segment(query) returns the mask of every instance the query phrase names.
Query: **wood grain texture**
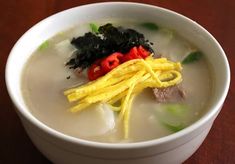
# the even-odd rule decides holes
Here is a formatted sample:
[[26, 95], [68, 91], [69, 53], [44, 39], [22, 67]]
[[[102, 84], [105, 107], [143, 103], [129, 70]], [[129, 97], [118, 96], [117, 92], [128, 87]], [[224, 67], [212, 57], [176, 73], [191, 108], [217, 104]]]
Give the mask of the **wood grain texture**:
[[[40, 164], [48, 164], [50, 163], [34, 146], [26, 134], [14, 109], [6, 90], [4, 76], [5, 64], [9, 53], [14, 44], [21, 35], [32, 26], [39, 21], [59, 11], [88, 3], [101, 2], [96, 0], [25, 0], [0, 0], [0, 73], [1, 77], [0, 84], [0, 127], [1, 131], [0, 136], [0, 163], [4, 164], [13, 163], [21, 163], [25, 164], [29, 163]], [[135, 0], [139, 2], [151, 4], [167, 8], [176, 11], [196, 21], [208, 30], [220, 42], [226, 53], [231, 66], [231, 74], [234, 75], [235, 63], [235, 1], [229, 0], [145, 0]], [[235, 163], [235, 100], [235, 87], [234, 78], [233, 75], [228, 96], [221, 112], [215, 121], [213, 127], [205, 141], [195, 154], [186, 161], [185, 164], [230, 164]]]

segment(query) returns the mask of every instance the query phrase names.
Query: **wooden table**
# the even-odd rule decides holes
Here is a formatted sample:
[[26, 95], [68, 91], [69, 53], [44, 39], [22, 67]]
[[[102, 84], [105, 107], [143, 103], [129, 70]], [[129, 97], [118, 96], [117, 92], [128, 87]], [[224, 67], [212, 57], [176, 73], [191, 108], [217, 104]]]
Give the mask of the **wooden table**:
[[[99, 2], [96, 0], [27, 0], [0, 0], [0, 73], [1, 77], [0, 84], [0, 122], [0, 163], [4, 164], [13, 163], [24, 163], [45, 164], [50, 163], [34, 146], [26, 134], [13, 108], [5, 86], [4, 75], [5, 64], [9, 53], [13, 45], [22, 34], [37, 22], [59, 11], [88, 3]], [[139, 2], [152, 4], [170, 9], [180, 13], [196, 21], [207, 29], [220, 42], [226, 53], [231, 66], [232, 74], [234, 74], [235, 64], [235, 1], [229, 0], [155, 0], [136, 0]], [[216, 164], [227, 163], [235, 163], [235, 112], [234, 108], [235, 104], [235, 87], [234, 78], [232, 77], [231, 87], [227, 98], [223, 108], [216, 120], [213, 127], [205, 141], [195, 154], [184, 163], [190, 164], [203, 163], [207, 164], [210, 163]]]

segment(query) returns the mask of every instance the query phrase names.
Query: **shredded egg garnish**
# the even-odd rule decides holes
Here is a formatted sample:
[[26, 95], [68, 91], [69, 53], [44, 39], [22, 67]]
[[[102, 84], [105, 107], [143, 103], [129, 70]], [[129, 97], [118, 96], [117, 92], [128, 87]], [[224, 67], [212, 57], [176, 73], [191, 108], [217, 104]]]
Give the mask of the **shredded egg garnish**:
[[[164, 88], [179, 84], [182, 80], [181, 72], [182, 68], [180, 62], [174, 62], [170, 61], [165, 58], [160, 58], [154, 59], [151, 55], [145, 59], [136, 59], [128, 61], [122, 64], [115, 68], [104, 76], [97, 79], [86, 84], [82, 86], [66, 90], [64, 93], [66, 95], [69, 102], [77, 102], [77, 105], [73, 106], [70, 110], [72, 112], [76, 112], [81, 111], [85, 109], [92, 104], [97, 103], [106, 103], [111, 105], [111, 109], [119, 113], [119, 119], [123, 121], [124, 131], [124, 137], [126, 140], [129, 136], [129, 121], [131, 108], [134, 97], [144, 89], [149, 87], [150, 88]], [[120, 102], [121, 106], [117, 107], [113, 104]]]

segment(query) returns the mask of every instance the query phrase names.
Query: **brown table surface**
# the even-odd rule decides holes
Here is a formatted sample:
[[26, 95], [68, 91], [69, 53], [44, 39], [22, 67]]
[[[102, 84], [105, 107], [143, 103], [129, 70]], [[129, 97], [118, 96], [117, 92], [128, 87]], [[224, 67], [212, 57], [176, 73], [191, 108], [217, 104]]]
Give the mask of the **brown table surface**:
[[[0, 0], [0, 73], [1, 77], [0, 84], [0, 163], [4, 164], [11, 163], [24, 163], [45, 164], [50, 163], [34, 146], [26, 134], [14, 109], [6, 90], [4, 76], [5, 64], [9, 53], [14, 44], [21, 35], [32, 26], [39, 21], [59, 11], [73, 7], [89, 3], [100, 2], [96, 0], [12, 0]], [[203, 26], [217, 39], [224, 49], [230, 62], [232, 75], [234, 74], [235, 64], [235, 1], [231, 0], [157, 0], [137, 0], [138, 2], [147, 3], [167, 8], [180, 13], [196, 21]], [[188, 159], [185, 163], [219, 163], [235, 163], [235, 111], [233, 108], [235, 105], [235, 85], [233, 77], [232, 80], [229, 93], [221, 112], [215, 121], [214, 125], [206, 139], [202, 145], [193, 156]]]

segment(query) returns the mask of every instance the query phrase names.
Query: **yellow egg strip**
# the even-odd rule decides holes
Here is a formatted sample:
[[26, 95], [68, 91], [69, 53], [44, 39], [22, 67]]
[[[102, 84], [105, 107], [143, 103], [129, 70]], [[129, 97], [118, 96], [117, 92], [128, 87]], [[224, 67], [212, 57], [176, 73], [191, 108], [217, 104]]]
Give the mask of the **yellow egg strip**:
[[67, 97], [69, 101], [69, 102], [73, 102], [85, 97], [86, 96], [90, 94], [95, 95], [96, 93], [100, 93], [100, 89], [102, 93], [103, 92], [105, 91], [104, 88], [105, 88], [107, 91], [109, 86], [114, 86], [112, 85], [118, 84], [124, 80], [125, 79], [132, 77], [134, 75], [129, 74], [125, 74], [127, 75], [117, 78], [111, 78], [111, 79], [107, 81], [105, 85], [103, 85], [103, 87], [97, 87], [97, 85], [90, 88], [89, 89], [85, 88], [79, 92], [80, 91], [73, 92], [67, 95]]
[[120, 106], [116, 106], [109, 104], [108, 104], [110, 107], [110, 109], [116, 112], [118, 112], [122, 109], [121, 108]]
[[131, 81], [130, 86], [126, 95], [122, 104], [121, 105], [121, 111], [119, 115], [119, 119], [122, 119], [125, 112], [127, 108], [129, 101], [131, 95], [135, 86], [138, 81], [138, 80], [144, 73], [144, 71], [141, 71], [137, 73], [136, 78]]
[[[124, 97], [126, 95], [127, 95], [128, 90], [125, 90], [125, 91], [117, 95], [108, 101], [107, 103], [112, 104], [116, 103], [118, 101]], [[146, 74], [142, 77], [139, 79], [138, 83], [141, 83], [146, 80], [151, 76], [148, 72], [147, 74]], [[141, 89], [143, 89], [145, 88], [135, 87], [133, 91], [133, 93], [137, 94], [143, 90]]]
[[157, 85], [161, 86], [161, 82], [158, 77], [156, 73], [154, 73], [153, 69], [151, 67], [147, 62], [142, 59], [140, 61], [142, 62], [146, 70], [150, 73], [152, 77], [155, 81], [157, 84]]
[[79, 104], [71, 108], [70, 109], [71, 112], [74, 113], [82, 110], [91, 105], [91, 104], [84, 102], [80, 102]]
[[101, 93], [97, 95], [93, 96], [92, 95], [86, 98], [85, 99], [84, 101], [93, 104], [91, 103], [95, 103], [99, 101], [104, 102], [106, 102], [115, 96], [124, 91], [128, 88], [129, 88], [131, 84], [135, 81], [141, 76], [144, 74], [144, 71], [142, 71], [138, 73], [131, 78], [127, 80], [125, 80], [121, 82], [116, 86], [111, 86], [109, 90], [108, 88], [109, 91]]
[[123, 120], [124, 128], [124, 139], [128, 139], [129, 137], [129, 126], [130, 114], [132, 106], [133, 103], [132, 103], [135, 96], [135, 94], [132, 94], [130, 97], [127, 107], [126, 111], [124, 115], [124, 122]]

